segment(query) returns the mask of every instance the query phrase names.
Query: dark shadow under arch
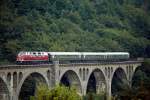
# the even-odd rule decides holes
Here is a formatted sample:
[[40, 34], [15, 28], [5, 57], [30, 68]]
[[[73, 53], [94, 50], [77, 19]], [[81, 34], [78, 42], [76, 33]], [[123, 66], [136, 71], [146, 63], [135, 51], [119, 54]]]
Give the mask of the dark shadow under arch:
[[61, 78], [60, 83], [61, 84], [66, 85], [64, 86], [71, 87], [72, 86], [76, 88], [77, 90], [77, 92], [82, 93], [81, 83], [79, 77], [78, 76], [74, 71], [70, 70], [66, 72], [65, 72]]
[[30, 96], [34, 96], [35, 90], [36, 92], [36, 88], [39, 84], [43, 84], [47, 85], [46, 82], [45, 78], [39, 73], [35, 73], [37, 72], [33, 73], [32, 73], [25, 79], [23, 84], [22, 85], [19, 95], [19, 100], [30, 100]]
[[19, 72], [19, 77], [18, 81], [20, 82], [23, 77], [23, 73], [21, 72]]
[[90, 92], [98, 94], [102, 93], [106, 93], [106, 82], [105, 77], [103, 73], [100, 69], [95, 69], [91, 74], [88, 81], [87, 88], [86, 92], [89, 93]]
[[11, 73], [8, 73], [7, 76], [7, 81], [10, 86], [11, 77]]
[[10, 100], [9, 91], [6, 84], [0, 76], [0, 100]]
[[146, 89], [150, 90], [150, 66], [145, 66], [141, 65], [143, 66], [138, 66], [135, 70], [131, 79], [132, 79], [131, 84], [132, 82], [132, 88], [135, 90], [143, 85]]
[[14, 72], [13, 75], [13, 88], [16, 89], [17, 85], [17, 72]]
[[141, 74], [144, 74], [142, 70], [142, 67], [140, 66], [138, 66], [135, 70], [131, 79], [132, 79], [131, 83], [133, 88], [135, 88], [139, 86], [140, 86], [140, 82], [142, 79], [141, 80], [142, 77], [140, 76], [144, 76]]
[[119, 94], [123, 89], [124, 88], [128, 88], [126, 87], [128, 84], [127, 77], [125, 71], [121, 68], [117, 68], [114, 73], [112, 78], [112, 82], [111, 87], [112, 96], [118, 96]]
[[132, 78], [132, 89], [138, 99], [143, 100], [150, 100], [150, 94], [149, 96], [150, 92], [150, 60], [145, 60], [142, 64], [142, 65], [137, 67], [134, 72]]

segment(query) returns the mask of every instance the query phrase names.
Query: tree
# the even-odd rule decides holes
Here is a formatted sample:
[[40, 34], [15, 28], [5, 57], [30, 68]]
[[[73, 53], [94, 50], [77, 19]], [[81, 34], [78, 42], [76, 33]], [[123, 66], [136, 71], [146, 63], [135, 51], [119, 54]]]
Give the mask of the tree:
[[46, 86], [41, 84], [41, 85], [38, 86], [36, 92], [35, 91], [35, 95], [33, 98], [32, 96], [30, 100], [81, 100], [81, 98], [77, 92], [75, 88], [71, 87], [71, 88], [60, 85], [56, 85], [53, 89], [50, 89]]

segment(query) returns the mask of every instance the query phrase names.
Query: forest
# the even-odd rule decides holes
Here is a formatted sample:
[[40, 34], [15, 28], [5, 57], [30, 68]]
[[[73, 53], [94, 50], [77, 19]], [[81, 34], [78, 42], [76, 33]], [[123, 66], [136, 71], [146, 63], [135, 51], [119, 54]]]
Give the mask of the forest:
[[100, 52], [109, 51], [107, 52], [116, 51], [125, 51], [130, 53], [132, 57], [150, 57], [150, 0], [1, 0], [0, 3], [0, 64], [16, 62], [15, 61], [16, 54], [20, 51], [87, 51]]
[[[17, 53], [21, 51], [64, 51], [89, 52], [87, 51], [96, 52], [111, 52], [118, 51], [128, 52], [131, 54], [131, 58], [135, 58], [139, 57], [150, 58], [150, 0], [0, 0], [0, 64], [11, 64], [15, 63]], [[120, 93], [119, 96], [122, 97], [122, 95], [129, 98], [128, 100], [138, 100], [133, 98], [139, 98], [138, 96], [148, 95], [146, 94], [150, 92], [150, 59], [149, 61], [144, 62], [142, 66], [137, 69], [133, 78], [133, 87], [121, 85], [122, 86], [117, 85], [118, 88], [113, 88], [115, 92]], [[67, 97], [69, 97], [67, 93], [70, 93], [67, 87], [58, 87], [53, 91], [62, 90], [59, 94], [64, 93], [63, 90], [67, 91], [65, 95]], [[54, 96], [50, 90], [44, 90], [49, 92], [49, 96]], [[75, 94], [69, 94], [71, 96], [79, 97]], [[120, 100], [127, 100], [126, 98]], [[32, 99], [34, 100], [34, 96]]]

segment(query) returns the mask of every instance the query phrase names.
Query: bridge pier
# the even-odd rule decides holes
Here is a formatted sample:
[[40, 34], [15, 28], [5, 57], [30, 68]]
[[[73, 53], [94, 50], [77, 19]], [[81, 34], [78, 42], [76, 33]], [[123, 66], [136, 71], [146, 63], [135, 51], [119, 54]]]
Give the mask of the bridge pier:
[[9, 100], [9, 98], [8, 94], [0, 94], [0, 98], [3, 100]]
[[[11, 83], [7, 83], [10, 85], [7, 87], [11, 88], [9, 89], [10, 91], [10, 95], [9, 93], [10, 99], [11, 100], [18, 100], [18, 97], [16, 91], [17, 83], [16, 86], [14, 83], [18, 82], [17, 81], [17, 79], [15, 80], [14, 76], [11, 72], [10, 77], [10, 81], [7, 81]], [[8, 99], [1, 99], [4, 100], [10, 100]]]
[[10, 84], [10, 99], [13, 100], [14, 100], [13, 97], [14, 94], [13, 89], [13, 75], [11, 73]]
[[107, 94], [106, 92], [107, 96], [107, 100], [111, 100], [112, 96], [111, 91], [111, 80], [109, 79], [107, 83], [107, 92], [106, 90]]
[[53, 69], [54, 73], [53, 73], [55, 76], [55, 84], [54, 82], [55, 86], [57, 84], [59, 84], [59, 79], [60, 81], [59, 77], [59, 73], [60, 75], [59, 70], [59, 61], [53, 61], [54, 68]]
[[86, 95], [86, 91], [87, 93], [86, 88], [86, 82], [84, 80], [82, 83], [82, 95]]
[[14, 92], [13, 95], [13, 99], [11, 100], [18, 100], [18, 96], [16, 92]]

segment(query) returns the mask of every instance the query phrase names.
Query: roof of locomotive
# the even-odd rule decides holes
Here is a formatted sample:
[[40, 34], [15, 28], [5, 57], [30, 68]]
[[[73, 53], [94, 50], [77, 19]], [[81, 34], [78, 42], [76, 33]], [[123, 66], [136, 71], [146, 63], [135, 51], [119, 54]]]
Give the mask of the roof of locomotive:
[[38, 53], [47, 54], [47, 52], [39, 51], [20, 51], [18, 54], [18, 55], [23, 54], [29, 54]]

